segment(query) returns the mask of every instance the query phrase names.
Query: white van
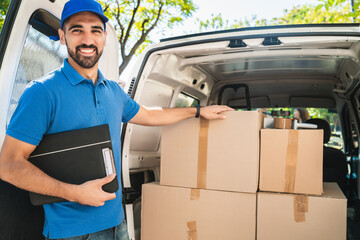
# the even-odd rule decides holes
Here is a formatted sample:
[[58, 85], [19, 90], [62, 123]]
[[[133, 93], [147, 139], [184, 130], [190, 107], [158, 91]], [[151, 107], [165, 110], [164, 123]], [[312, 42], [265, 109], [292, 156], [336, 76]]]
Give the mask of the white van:
[[[318, 25], [302, 25], [257, 27], [204, 33], [166, 39], [149, 48], [140, 55], [124, 90], [140, 104], [150, 107], [154, 106], [169, 107], [190, 107], [199, 103], [203, 106], [215, 104], [225, 104], [235, 108], [268, 109], [286, 109], [292, 111], [296, 108], [310, 108], [323, 113], [329, 113], [333, 137], [330, 144], [342, 151], [343, 160], [336, 160], [334, 165], [328, 169], [337, 181], [343, 185], [342, 189], [348, 198], [348, 239], [360, 239], [359, 227], [358, 174], [359, 170], [358, 157], [358, 141], [360, 122], [360, 83], [359, 79], [360, 65], [360, 24], [322, 24]], [[24, 88], [30, 82], [59, 67], [66, 56], [66, 50], [57, 42], [50, 40], [48, 36], [56, 35], [59, 27], [61, 11], [66, 0], [34, 0], [28, 1], [12, 0], [0, 37], [0, 147], [4, 139], [7, 126]], [[122, 178], [126, 216], [131, 240], [140, 239], [141, 185], [146, 182], [159, 181], [161, 128], [124, 124], [122, 132]], [[29, 239], [42, 239], [43, 213], [41, 208], [30, 205], [27, 193], [0, 180], [0, 239], [8, 240]], [[118, 80], [119, 49], [114, 29], [109, 23], [107, 27], [108, 37], [100, 67], [107, 79]]]

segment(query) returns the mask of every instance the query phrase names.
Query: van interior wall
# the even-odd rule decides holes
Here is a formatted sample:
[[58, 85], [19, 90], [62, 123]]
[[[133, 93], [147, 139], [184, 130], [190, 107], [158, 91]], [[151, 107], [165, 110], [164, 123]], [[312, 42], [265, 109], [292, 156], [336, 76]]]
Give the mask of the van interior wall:
[[[173, 54], [163, 54], [151, 56], [140, 78], [134, 99], [140, 104], [146, 107], [175, 107], [180, 93], [191, 96], [200, 101], [201, 106], [207, 106], [210, 93], [214, 84], [214, 80], [195, 66], [188, 66], [181, 69], [183, 58]], [[150, 127], [128, 124], [125, 139], [130, 139], [130, 144], [124, 143], [124, 155], [128, 154], [131, 186], [141, 197], [141, 184], [151, 181], [160, 181], [161, 131], [161, 127]], [[136, 239], [140, 239], [141, 207], [141, 202], [139, 197], [133, 204], [135, 233]], [[129, 149], [125, 149], [127, 145]]]
[[[211, 49], [208, 49], [207, 55], [193, 56], [174, 51], [170, 53], [164, 51], [150, 56], [146, 67], [140, 76], [135, 98], [140, 104], [149, 107], [175, 107], [179, 94], [184, 93], [198, 99], [202, 106], [218, 104], [219, 91], [224, 86], [231, 84], [244, 83], [249, 85], [251, 108], [286, 107], [310, 107], [335, 108], [340, 112], [345, 102], [333, 90], [341, 85], [348, 86], [347, 77], [356, 74], [353, 70], [353, 61], [348, 59], [338, 60], [343, 62], [336, 71], [312, 72], [306, 71], [302, 72], [296, 71], [275, 71], [253, 70], [249, 72], [242, 72], [229, 78], [230, 68], [234, 64], [222, 61], [218, 62], [217, 58], [220, 54], [211, 55]], [[129, 145], [130, 169], [149, 168], [159, 166], [160, 154], [161, 128], [138, 126], [132, 126], [131, 141]], [[221, 104], [242, 105], [245, 101], [244, 94], [239, 91], [229, 89], [225, 91]], [[241, 53], [227, 53], [227, 57], [236, 62], [234, 57]], [[218, 65], [223, 65], [224, 76], [222, 74]], [[258, 60], [265, 64], [268, 59], [262, 58]], [[313, 61], [323, 61], [319, 57], [314, 57]], [[286, 61], [286, 59], [279, 59], [279, 64]]]
[[[176, 103], [180, 93], [184, 93], [199, 100], [202, 106], [207, 106], [209, 95], [215, 82], [208, 75], [201, 71], [197, 67], [189, 66], [180, 69], [182, 58], [174, 54], [164, 54], [160, 55], [155, 55], [150, 57], [147, 65], [140, 78], [134, 99], [140, 104], [148, 108], [157, 107], [176, 107]], [[161, 135], [161, 127], [150, 127], [128, 124], [129, 132], [126, 133], [125, 139], [129, 139], [130, 142], [128, 151], [130, 172], [135, 172], [141, 169], [157, 169], [160, 165], [160, 159], [161, 151], [160, 147]], [[155, 179], [157, 180], [158, 174], [155, 174]], [[124, 149], [125, 154], [128, 152]], [[124, 147], [128, 144], [124, 143]]]

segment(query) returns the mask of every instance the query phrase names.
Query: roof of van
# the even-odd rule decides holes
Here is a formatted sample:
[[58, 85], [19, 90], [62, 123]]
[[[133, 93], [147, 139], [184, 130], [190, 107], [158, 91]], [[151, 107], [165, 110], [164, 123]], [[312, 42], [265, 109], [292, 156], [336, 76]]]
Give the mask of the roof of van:
[[[270, 36], [275, 33], [278, 36], [325, 36], [360, 36], [360, 23], [335, 23], [333, 24], [306, 24], [284, 25], [262, 26], [231, 29], [225, 30], [205, 32], [185, 35], [161, 39], [160, 42], [167, 42], [176, 40], [180, 40], [192, 38], [205, 38], [211, 36], [213, 37], [221, 35], [230, 35], [230, 34], [243, 37], [244, 38], [263, 37]], [[251, 34], [247, 34], [246, 32], [251, 32]]]

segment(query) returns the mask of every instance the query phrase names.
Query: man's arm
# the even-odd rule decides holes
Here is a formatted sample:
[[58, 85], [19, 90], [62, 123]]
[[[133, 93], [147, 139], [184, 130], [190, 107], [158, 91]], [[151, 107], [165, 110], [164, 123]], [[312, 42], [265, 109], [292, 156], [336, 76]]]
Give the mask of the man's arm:
[[100, 206], [104, 205], [105, 201], [113, 199], [116, 197], [115, 193], [107, 193], [102, 190], [102, 186], [114, 179], [115, 175], [111, 175], [104, 178], [86, 182], [86, 183], [79, 185], [68, 184], [57, 180], [47, 175], [27, 160], [30, 155], [34, 150], [36, 146], [18, 140], [10, 136], [6, 135], [0, 155], [0, 178], [5, 181], [25, 190], [47, 195], [59, 197], [85, 205]]
[[[150, 126], [162, 126], [172, 124], [185, 119], [193, 117], [196, 115], [196, 108], [164, 108], [148, 109], [144, 107], [140, 106], [140, 111], [128, 122], [136, 124]], [[213, 106], [202, 107], [200, 110], [200, 116], [207, 119], [223, 119], [226, 117], [220, 113], [228, 111], [232, 111], [235, 110], [227, 106], [219, 105], [211, 105]]]

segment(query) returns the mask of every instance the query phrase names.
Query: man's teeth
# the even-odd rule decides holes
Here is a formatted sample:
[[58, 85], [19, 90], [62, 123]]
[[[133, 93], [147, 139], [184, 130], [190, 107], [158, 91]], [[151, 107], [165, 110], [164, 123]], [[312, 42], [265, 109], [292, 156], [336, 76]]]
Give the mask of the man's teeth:
[[81, 52], [86, 53], [91, 53], [95, 50], [93, 49], [80, 49]]

